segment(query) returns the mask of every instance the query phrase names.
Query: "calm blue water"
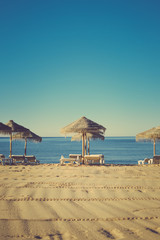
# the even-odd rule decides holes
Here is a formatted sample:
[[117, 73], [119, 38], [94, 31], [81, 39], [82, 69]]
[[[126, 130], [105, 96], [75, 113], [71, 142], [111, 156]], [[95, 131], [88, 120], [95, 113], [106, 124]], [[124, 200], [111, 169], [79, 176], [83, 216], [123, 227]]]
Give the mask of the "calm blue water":
[[[107, 137], [104, 141], [96, 140], [90, 141], [90, 154], [104, 154], [105, 159], [105, 163], [122, 164], [137, 164], [137, 161], [146, 157], [153, 157], [153, 142], [136, 142], [134, 137]], [[42, 163], [58, 163], [61, 156], [68, 157], [70, 153], [74, 153], [81, 154], [81, 142], [71, 142], [71, 138], [67, 137], [68, 138], [60, 137], [53, 137], [49, 138], [44, 136], [41, 143], [37, 143], [29, 142], [27, 144], [27, 155], [35, 155], [38, 160]], [[24, 141], [13, 141], [12, 150], [12, 154], [23, 155], [24, 153]], [[0, 138], [0, 153], [3, 153], [7, 158], [9, 155], [9, 137]], [[157, 155], [160, 155], [160, 143], [157, 143], [156, 146], [157, 152], [156, 150]]]

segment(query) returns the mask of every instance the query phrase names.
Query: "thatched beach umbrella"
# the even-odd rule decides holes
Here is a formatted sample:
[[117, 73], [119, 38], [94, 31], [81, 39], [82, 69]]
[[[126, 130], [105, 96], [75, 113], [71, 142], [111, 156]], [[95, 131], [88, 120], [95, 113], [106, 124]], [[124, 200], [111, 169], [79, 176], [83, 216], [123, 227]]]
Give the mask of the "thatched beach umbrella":
[[7, 135], [11, 134], [11, 130], [12, 132], [11, 128], [0, 122], [0, 134], [6, 135], [9, 134]]
[[136, 135], [136, 141], [147, 140], [145, 141], [150, 140], [152, 140], [154, 144], [154, 148], [153, 153], [155, 157], [156, 149], [156, 148], [155, 144], [156, 146], [156, 141], [160, 141], [160, 126], [157, 127], [155, 127], [140, 133]]
[[86, 134], [86, 132], [90, 133], [94, 132], [95, 133], [101, 131], [103, 133], [105, 132], [106, 128], [93, 121], [88, 119], [85, 117], [81, 117], [81, 118], [77, 120], [72, 123], [61, 129], [61, 133], [67, 134], [68, 133], [78, 132], [81, 133], [85, 132]]
[[12, 131], [12, 129], [8, 126], [4, 124], [1, 122], [0, 123], [0, 134], [2, 134], [6, 135], [11, 133]]
[[27, 139], [28, 141], [37, 142], [41, 142], [42, 140], [42, 138], [29, 130], [30, 131], [24, 132], [19, 132], [15, 134], [14, 134], [12, 138], [15, 140], [25, 140], [25, 150], [24, 154], [26, 157], [27, 145]]
[[6, 125], [10, 127], [12, 131], [11, 130], [10, 137], [10, 158], [12, 154], [12, 133], [17, 132], [26, 132], [30, 130], [16, 123], [12, 120], [10, 120]]
[[87, 133], [98, 133], [103, 134], [105, 132], [106, 128], [101, 125], [100, 125], [93, 121], [88, 119], [85, 117], [81, 117], [81, 118], [77, 120], [72, 123], [61, 129], [61, 133], [65, 134], [65, 135], [69, 133], [81, 133], [82, 135], [82, 157], [84, 157], [84, 140], [86, 136]]
[[[92, 139], [96, 140], [97, 139], [104, 140], [105, 138], [102, 134], [98, 133], [86, 133], [86, 138], [84, 138], [88, 140], [88, 154], [90, 154], [90, 139]], [[79, 133], [75, 135], [71, 138], [71, 141], [81, 141], [82, 139], [82, 135], [83, 134]], [[86, 154], [86, 144], [85, 146], [85, 156]]]

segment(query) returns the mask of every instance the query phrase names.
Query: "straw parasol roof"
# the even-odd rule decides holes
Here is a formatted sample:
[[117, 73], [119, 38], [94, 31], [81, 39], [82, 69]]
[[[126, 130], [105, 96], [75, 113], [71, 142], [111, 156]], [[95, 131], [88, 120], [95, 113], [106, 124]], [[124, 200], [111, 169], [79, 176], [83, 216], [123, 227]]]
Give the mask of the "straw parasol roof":
[[155, 154], [155, 143], [156, 141], [160, 141], [160, 126], [156, 127], [154, 127], [150, 129], [140, 133], [136, 135], [136, 141], [138, 141], [147, 140], [145, 141], [152, 140], [154, 143], [154, 156]]
[[10, 134], [12, 130], [11, 129], [9, 126], [7, 126], [1, 122], [0, 123], [0, 134]]
[[24, 132], [20, 132], [13, 135], [13, 139], [16, 140], [25, 140], [25, 154], [26, 156], [27, 148], [27, 142], [28, 140], [34, 142], [41, 142], [42, 140], [42, 138], [29, 130], [30, 131]]
[[150, 129], [140, 133], [136, 135], [136, 139], [137, 141], [146, 140], [153, 140], [155, 139], [156, 141], [160, 141], [160, 126], [156, 127], [154, 127]]
[[12, 130], [12, 132], [25, 132], [29, 130], [29, 129], [26, 128], [16, 123], [12, 120], [10, 120], [6, 125], [10, 127]]
[[30, 141], [37, 142], [41, 142], [42, 140], [42, 138], [29, 130], [30, 131], [24, 132], [19, 132], [13, 135], [13, 139], [21, 140], [26, 139]]
[[70, 133], [76, 132], [81, 133], [85, 133], [100, 132], [100, 130], [103, 134], [105, 132], [106, 128], [101, 125], [100, 125], [93, 121], [88, 119], [85, 117], [81, 117], [81, 118], [77, 120], [72, 123], [61, 129], [61, 133], [65, 134]]

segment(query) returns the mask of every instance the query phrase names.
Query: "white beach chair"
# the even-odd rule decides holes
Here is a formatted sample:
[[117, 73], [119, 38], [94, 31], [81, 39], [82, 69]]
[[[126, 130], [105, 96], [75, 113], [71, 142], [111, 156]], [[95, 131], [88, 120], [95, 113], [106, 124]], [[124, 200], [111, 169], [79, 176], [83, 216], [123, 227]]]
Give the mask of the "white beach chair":
[[100, 165], [104, 164], [104, 155], [100, 154], [97, 154], [93, 155], [86, 155], [84, 156], [84, 160], [86, 164], [100, 164]]
[[143, 159], [145, 160], [140, 160], [138, 161], [138, 165], [144, 165], [145, 163], [152, 164], [153, 163], [153, 159], [147, 158]]
[[153, 159], [149, 159], [151, 160], [148, 160], [148, 164], [153, 164]]
[[150, 159], [146, 158], [143, 160], [139, 160], [138, 162], [139, 166], [141, 163], [142, 165], [146, 163], [144, 162], [148, 162], [148, 164], [160, 164], [160, 156], [158, 155], [154, 156], [152, 156], [154, 157]]
[[64, 165], [62, 164], [66, 163], [70, 162], [68, 163], [74, 164], [74, 163], [78, 165], [80, 165], [80, 161], [78, 160], [76, 159], [78, 158], [64, 158], [63, 154], [62, 156], [61, 154], [60, 165]]

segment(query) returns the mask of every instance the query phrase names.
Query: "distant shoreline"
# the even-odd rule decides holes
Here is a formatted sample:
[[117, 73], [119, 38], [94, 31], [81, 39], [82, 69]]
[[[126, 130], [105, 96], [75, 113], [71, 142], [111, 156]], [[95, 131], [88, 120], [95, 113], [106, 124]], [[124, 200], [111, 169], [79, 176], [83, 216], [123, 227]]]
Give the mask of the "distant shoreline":
[[[105, 136], [105, 140], [107, 138], [135, 138], [135, 136]], [[54, 136], [50, 137], [52, 136], [46, 137], [48, 136], [44, 136], [41, 138], [71, 138], [71, 136], [65, 136], [67, 137], [63, 136]], [[0, 136], [0, 138], [9, 138], [9, 136]]]

